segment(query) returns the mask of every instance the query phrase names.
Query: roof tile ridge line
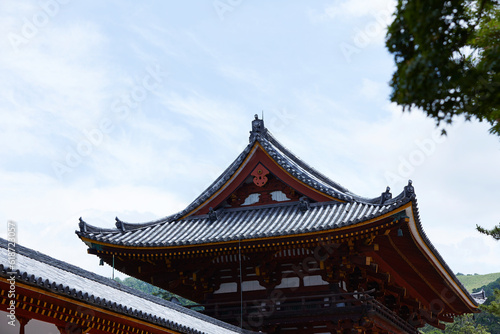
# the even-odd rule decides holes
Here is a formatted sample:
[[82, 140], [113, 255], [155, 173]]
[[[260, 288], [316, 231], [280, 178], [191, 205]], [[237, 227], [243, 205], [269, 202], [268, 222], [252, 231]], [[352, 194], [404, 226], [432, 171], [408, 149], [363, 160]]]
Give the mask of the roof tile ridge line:
[[164, 223], [168, 223], [173, 221], [178, 218], [179, 213], [177, 213], [161, 218], [147, 222], [139, 223], [131, 223], [120, 220], [117, 216], [115, 219], [116, 220], [115, 224], [117, 231], [123, 232], [136, 230], [142, 228], [160, 224]]
[[[234, 212], [251, 211], [282, 207], [291, 207], [299, 205], [299, 201], [284, 201], [275, 203], [262, 205], [251, 205], [240, 207], [234, 207], [221, 208], [216, 210], [218, 215], [220, 215], [219, 219], [223, 216]], [[328, 206], [332, 205], [336, 206], [341, 205], [345, 205], [346, 203], [333, 200], [322, 202], [313, 202], [309, 204], [311, 207]], [[183, 221], [196, 220], [202, 220], [208, 218], [208, 214], [202, 214], [198, 215], [192, 215], [183, 219]], [[362, 203], [373, 206], [375, 204], [369, 203]]]
[[383, 196], [383, 192], [380, 196], [372, 198], [367, 198], [361, 197], [359, 198], [367, 204], [383, 206], [392, 204], [402, 200], [406, 198], [406, 192], [404, 188], [396, 197], [393, 197], [381, 203], [382, 198]]
[[[312, 174], [317, 177], [326, 182], [328, 185], [340, 188], [335, 190], [344, 192], [347, 197], [351, 197], [353, 200], [368, 204], [379, 204], [381, 199], [382, 195], [374, 198], [361, 196], [354, 193], [349, 190], [336, 182], [332, 180], [317, 170], [313, 167], [309, 165], [301, 159], [283, 145], [272, 135], [270, 131], [267, 131], [265, 139], [274, 145], [286, 155], [290, 158], [301, 167], [307, 170]], [[405, 196], [405, 189], [395, 198], [387, 201], [385, 204], [396, 202], [396, 199], [400, 199]]]
[[[238, 328], [216, 319], [202, 314], [169, 301], [127, 286], [109, 278], [97, 274], [58, 259], [52, 257], [48, 255], [16, 243], [15, 250], [16, 253], [34, 260], [59, 269], [96, 282], [97, 283], [128, 293], [165, 307], [173, 309], [180, 312], [197, 318], [206, 321], [211, 320], [210, 323], [233, 330]], [[8, 241], [0, 237], [0, 248], [8, 249], [7, 248]], [[64, 284], [61, 282], [55, 282], [59, 284]]]
[[[257, 138], [254, 138], [252, 142], [246, 146], [244, 150], [238, 156], [220, 176], [209, 186], [192, 202], [184, 209], [174, 214], [152, 221], [140, 223], [132, 223], [124, 222], [118, 219], [116, 220], [116, 229], [105, 229], [94, 226], [84, 222], [85, 226], [91, 228], [92, 232], [125, 232], [163, 223], [168, 223], [174, 221], [187, 214], [201, 204], [223, 186], [226, 181], [230, 179], [231, 175], [234, 173], [244, 160], [244, 157], [248, 154]], [[85, 233], [87, 232], [80, 227], [80, 233]], [[222, 184], [218, 184], [222, 179]]]
[[190, 204], [187, 207], [177, 214], [176, 220], [177, 219], [185, 215], [200, 205], [204, 202], [219, 190], [231, 177], [234, 173], [241, 165], [245, 161], [245, 157], [249, 154], [257, 138], [254, 138], [228, 167]]
[[417, 229], [421, 235], [425, 243], [436, 257], [440, 263], [454, 281], [465, 293], [476, 306], [479, 306], [475, 300], [464, 286], [458, 279], [441, 255], [431, 242], [424, 230], [420, 219], [420, 215], [417, 203], [416, 197], [413, 197], [412, 206], [413, 211]]
[[307, 170], [312, 174], [317, 177], [331, 186], [335, 187], [337, 191], [343, 192], [354, 197], [359, 197], [340, 184], [334, 181], [301, 159], [290, 150], [282, 144], [268, 131], [267, 131], [266, 135], [266, 139], [272, 144], [276, 146], [296, 163], [301, 167]]
[[[333, 196], [339, 199], [349, 202], [353, 200], [353, 196], [340, 190], [336, 185], [333, 185], [334, 182], [330, 180], [326, 181], [322, 178], [318, 178], [318, 175], [312, 172], [313, 168], [308, 165], [295, 156], [288, 150], [285, 151], [283, 146], [279, 144], [281, 147], [276, 146], [277, 141], [273, 138], [274, 142], [264, 138], [260, 143], [264, 149], [279, 166], [292, 175], [293, 177], [311, 187], [329, 196]], [[298, 161], [302, 162], [299, 165]], [[288, 162], [290, 159], [291, 163]]]
[[[359, 205], [369, 205], [374, 207], [383, 208], [379, 211], [373, 212], [369, 215], [365, 217], [360, 217], [357, 214], [356, 217], [349, 218], [346, 222], [337, 224], [334, 228], [351, 226], [370, 219], [376, 218], [380, 216], [403, 207], [411, 201], [411, 198], [405, 196], [404, 201], [381, 205], [366, 203], [349, 202], [343, 203], [334, 201], [318, 203], [311, 203], [311, 207], [315, 207], [325, 205], [345, 206], [352, 205], [350, 206]], [[266, 237], [271, 236], [266, 233], [262, 236], [261, 233], [256, 234], [254, 233], [245, 238], [241, 238], [241, 236], [232, 236], [223, 240], [233, 242], [239, 239], [243, 240], [247, 240], [255, 238]], [[278, 235], [287, 236], [293, 235], [296, 233], [293, 231], [289, 231]], [[294, 205], [280, 206], [280, 208], [284, 208], [288, 209], [294, 206], [298, 206], [298, 202], [294, 202]], [[265, 209], [269, 209], [276, 208], [276, 206], [267, 206]], [[314, 231], [322, 231], [329, 230], [329, 227], [324, 229], [319, 229]], [[257, 209], [264, 209], [263, 207], [254, 207]], [[307, 232], [299, 232], [297, 233], [302, 234]], [[200, 242], [196, 242], [192, 245], [198, 244]], [[349, 212], [352, 210], [349, 208]], [[312, 205], [317, 204], [319, 205]]]
[[102, 228], [86, 223], [80, 216], [79, 221], [79, 227], [80, 231], [75, 231], [78, 235], [83, 233], [84, 234], [93, 233], [114, 232], [118, 232], [120, 231], [115, 228]]
[[[228, 167], [197, 197], [187, 207], [176, 214], [166, 217], [171, 218], [170, 222], [174, 221], [185, 215], [200, 205], [218, 191], [231, 177], [234, 173], [241, 165], [244, 162], [245, 158], [251, 150], [257, 138], [254, 138]], [[165, 219], [161, 219], [157, 221], [150, 222], [150, 224], [154, 224], [158, 223], [165, 222]], [[147, 222], [142, 224], [148, 224]]]

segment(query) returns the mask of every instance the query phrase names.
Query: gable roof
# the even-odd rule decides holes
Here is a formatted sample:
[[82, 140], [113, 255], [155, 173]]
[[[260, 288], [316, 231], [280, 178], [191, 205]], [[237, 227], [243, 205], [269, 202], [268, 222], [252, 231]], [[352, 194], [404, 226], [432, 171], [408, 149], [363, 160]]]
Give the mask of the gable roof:
[[[117, 313], [129, 316], [182, 333], [215, 333], [219, 334], [242, 333], [241, 329], [171, 302], [162, 299], [125, 286], [113, 280], [109, 279], [25, 247], [19, 245], [15, 245], [16, 258], [15, 269], [18, 284], [26, 284], [44, 288], [59, 295], [91, 304], [99, 308], [107, 309]], [[10, 278], [10, 267], [7, 253], [13, 249], [8, 247], [7, 240], [0, 238], [0, 276]]]
[[[265, 127], [263, 120], [258, 119], [256, 114], [250, 134], [249, 143], [243, 151], [215, 181], [192, 202], [184, 209], [179, 212], [157, 220], [136, 224], [126, 223], [116, 217], [116, 229], [101, 228], [93, 226], [80, 219], [80, 231], [75, 232], [80, 236], [92, 238], [106, 234], [106, 240], [112, 243], [119, 242], [123, 244], [135, 241], [140, 242], [140, 234], [136, 233], [137, 237], [128, 239], [128, 235], [117, 237], [118, 233], [140, 229], [149, 230], [153, 229], [170, 233], [176, 232], [170, 230], [169, 223], [178, 222], [175, 228], [180, 228], [188, 222], [194, 224], [193, 219], [206, 219], [210, 207], [217, 208], [221, 201], [230, 195], [250, 173], [254, 166], [264, 160], [268, 167], [274, 167], [273, 171], [278, 171], [292, 187], [308, 191], [318, 201], [324, 204], [317, 204], [318, 210], [325, 204], [328, 211], [332, 208], [340, 212], [349, 207], [363, 208], [361, 212], [378, 213], [384, 212], [387, 207], [396, 207], [407, 202], [414, 197], [414, 190], [410, 181], [402, 193], [393, 199], [389, 187], [379, 197], [371, 198], [364, 198], [353, 193], [339, 184], [331, 180], [300, 159], [275, 139]], [[228, 220], [234, 217], [237, 212], [249, 210], [248, 216], [264, 214], [253, 210], [257, 208], [264, 210], [269, 208], [262, 206], [258, 207], [247, 207], [236, 210], [220, 208], [218, 215]], [[323, 226], [330, 228], [335, 225], [342, 224], [351, 224], [371, 214], [360, 216], [347, 215], [351, 218], [345, 221], [330, 221], [330, 226]], [[276, 204], [275, 212], [286, 210], [280, 204]], [[147, 243], [160, 241], [161, 237], [154, 240], [141, 240]], [[293, 233], [293, 230], [282, 230], [283, 233]], [[321, 224], [317, 225], [310, 228], [321, 228]], [[151, 233], [143, 232], [142, 237]]]

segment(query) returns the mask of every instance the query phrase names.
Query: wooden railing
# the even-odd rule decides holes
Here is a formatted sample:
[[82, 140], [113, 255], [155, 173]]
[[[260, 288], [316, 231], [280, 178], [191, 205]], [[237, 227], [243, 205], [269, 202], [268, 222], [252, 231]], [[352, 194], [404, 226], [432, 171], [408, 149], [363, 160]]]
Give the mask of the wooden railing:
[[228, 302], [209, 303], [203, 305], [204, 309], [203, 313], [227, 322], [238, 324], [242, 321], [249, 327], [253, 327], [252, 321], [259, 323], [263, 322], [269, 324], [303, 322], [304, 318], [319, 319], [327, 318], [332, 321], [347, 319], [358, 320], [367, 315], [376, 314], [408, 333], [419, 333], [416, 329], [392, 311], [376, 300], [372, 295], [376, 290], [361, 292], [346, 293], [283, 297], [272, 299], [262, 299], [239, 302], [232, 301]]

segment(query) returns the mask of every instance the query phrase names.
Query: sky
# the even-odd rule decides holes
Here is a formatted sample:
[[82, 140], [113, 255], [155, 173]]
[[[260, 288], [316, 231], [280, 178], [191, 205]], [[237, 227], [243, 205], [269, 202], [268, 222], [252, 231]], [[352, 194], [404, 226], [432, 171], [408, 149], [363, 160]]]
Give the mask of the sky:
[[246, 146], [254, 114], [263, 115], [266, 127], [280, 142], [311, 166], [360, 196], [377, 197], [389, 186], [394, 196], [400, 193], [410, 178], [414, 183], [423, 229], [454, 273], [500, 273], [500, 243], [475, 231], [476, 223], [490, 229], [499, 222], [500, 150], [499, 138], [488, 134], [488, 124], [458, 120], [447, 131], [447, 137], [440, 136], [440, 129], [418, 109], [410, 113], [390, 102], [389, 80], [395, 68], [393, 59], [384, 46], [384, 36], [396, 2], [383, 0], [254, 1], [240, 0], [150, 1], [2, 0], [0, 10], [0, 237], [6, 238], [9, 221], [16, 222], [16, 238], [20, 244], [108, 277], [112, 275], [110, 266], [99, 266], [99, 261], [76, 236], [79, 216], [93, 226], [113, 228], [116, 216], [126, 222], [139, 223], [167, 216], [184, 208], [218, 176]]

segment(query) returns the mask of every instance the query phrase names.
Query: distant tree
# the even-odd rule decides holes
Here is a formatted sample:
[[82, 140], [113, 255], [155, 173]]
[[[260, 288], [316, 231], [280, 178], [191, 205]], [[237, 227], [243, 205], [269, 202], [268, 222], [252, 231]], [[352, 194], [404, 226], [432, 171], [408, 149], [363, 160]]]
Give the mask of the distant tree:
[[476, 315], [476, 323], [482, 325], [488, 329], [492, 333], [500, 333], [500, 314], [499, 310], [500, 298], [499, 294], [500, 288], [500, 277], [495, 281], [491, 282], [488, 284], [476, 289], [473, 289], [473, 292], [478, 292], [484, 290], [485, 294], [487, 297], [486, 303], [480, 306], [482, 312]]
[[488, 122], [491, 126], [490, 132], [500, 136], [500, 41], [500, 8], [498, 0], [398, 0], [394, 20], [389, 27], [386, 42], [387, 49], [394, 55], [397, 68], [390, 83], [392, 89], [391, 100], [409, 110], [415, 107], [420, 108], [439, 125], [443, 122], [452, 123], [456, 116], [462, 115], [467, 120], [475, 119]]
[[500, 240], [500, 224], [491, 229], [492, 230], [485, 229], [482, 227], [478, 225], [476, 225], [476, 229], [481, 233], [491, 236], [496, 240]]
[[500, 290], [495, 290], [493, 296], [488, 297], [487, 301], [482, 305], [480, 307], [482, 312], [476, 315], [476, 323], [481, 325], [488, 329], [492, 333], [500, 333]]
[[[115, 278], [116, 281], [127, 286], [131, 287], [135, 289], [149, 294], [154, 295], [166, 300], [171, 301], [175, 300], [179, 304], [183, 306], [188, 306], [199, 305], [194, 302], [172, 293], [157, 287], [145, 282], [132, 277], [129, 277], [121, 281], [119, 278]], [[190, 307], [195, 310], [200, 311], [204, 309], [201, 307]]]
[[441, 334], [445, 332], [441, 330], [431, 326], [427, 324], [422, 328], [418, 331], [420, 331], [420, 333], [431, 334]]
[[429, 325], [427, 325], [420, 330], [421, 333], [430, 334], [486, 334], [497, 333], [495, 332], [489, 332], [485, 326], [476, 323], [472, 314], [466, 314], [455, 318], [454, 322], [450, 324], [446, 324], [445, 330], [437, 329]]
[[485, 327], [475, 322], [472, 314], [466, 314], [455, 318], [454, 323], [446, 325], [444, 333], [447, 334], [491, 334]]

